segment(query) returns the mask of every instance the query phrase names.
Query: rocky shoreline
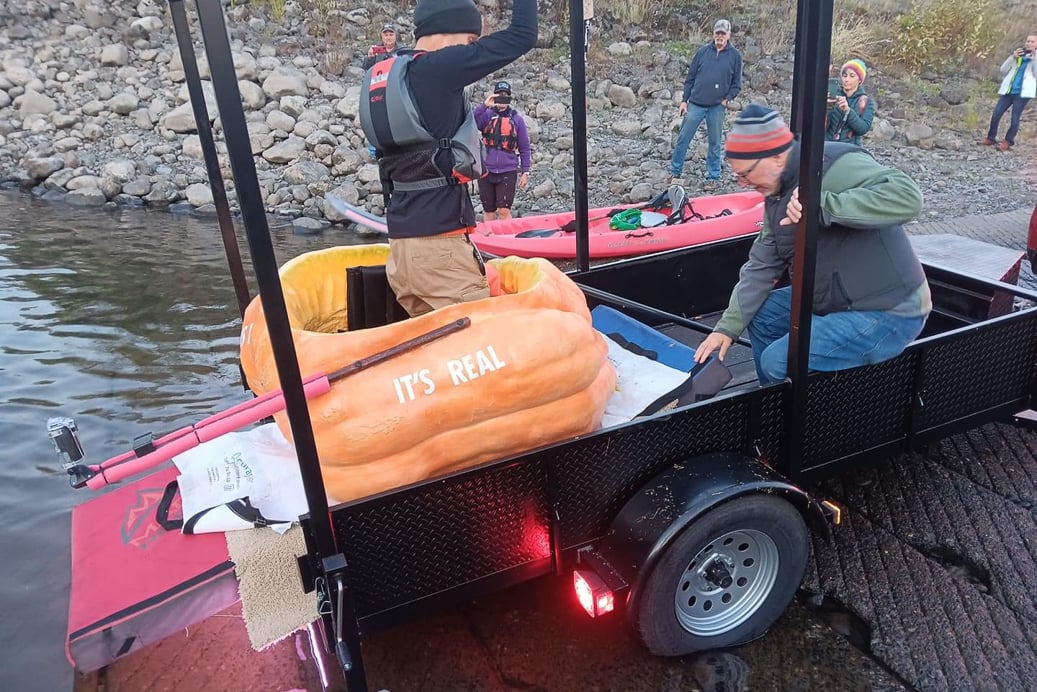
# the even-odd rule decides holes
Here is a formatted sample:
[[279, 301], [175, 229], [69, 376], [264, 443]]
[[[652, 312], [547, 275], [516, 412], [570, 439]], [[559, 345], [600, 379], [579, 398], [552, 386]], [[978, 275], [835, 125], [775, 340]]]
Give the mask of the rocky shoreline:
[[[213, 211], [212, 196], [166, 3], [144, 0], [131, 7], [88, 0], [30, 0], [18, 3], [0, 0], [0, 15], [10, 19], [0, 29], [0, 187], [20, 187], [46, 199], [94, 207], [139, 206], [205, 213]], [[389, 18], [409, 37], [408, 18], [396, 6], [375, 4], [316, 17], [320, 7], [286, 2], [284, 19], [274, 23], [264, 9], [241, 3], [225, 4], [234, 61], [262, 192], [269, 213], [293, 219], [300, 229], [315, 230], [346, 219], [326, 201], [330, 196], [383, 213], [378, 176], [357, 119], [362, 58], [374, 27]], [[1034, 203], [1032, 156], [1037, 125], [1026, 117], [1018, 146], [1008, 154], [975, 145], [977, 133], [964, 130], [967, 90], [988, 88], [975, 80], [949, 85], [919, 104], [907, 86], [872, 69], [866, 85], [878, 100], [878, 116], [865, 144], [877, 157], [914, 175], [927, 194], [923, 219], [1011, 210]], [[679, 122], [676, 107], [687, 63], [660, 44], [608, 36], [593, 33], [588, 75], [588, 171], [591, 206], [646, 200], [669, 182], [668, 160]], [[571, 85], [563, 30], [545, 23], [538, 48], [500, 74], [514, 84], [516, 104], [528, 122], [534, 153], [530, 187], [519, 194], [515, 207], [518, 215], [573, 208]], [[791, 98], [791, 56], [763, 55], [748, 36], [741, 44], [737, 20], [733, 40], [746, 56], [745, 87], [732, 112], [752, 100], [787, 112]], [[203, 86], [232, 206], [234, 193], [207, 64], [199, 50]], [[704, 136], [694, 140], [686, 169], [688, 189], [696, 195], [703, 174]], [[317, 20], [335, 28], [335, 40], [313, 36]], [[472, 88], [475, 101], [488, 90], [489, 80]], [[728, 178], [719, 191], [738, 189]]]

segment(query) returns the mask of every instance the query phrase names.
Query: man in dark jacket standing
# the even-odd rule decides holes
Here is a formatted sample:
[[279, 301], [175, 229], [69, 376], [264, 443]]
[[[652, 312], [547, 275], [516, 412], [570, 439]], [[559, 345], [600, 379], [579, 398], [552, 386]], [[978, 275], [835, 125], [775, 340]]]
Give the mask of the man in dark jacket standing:
[[[904, 172], [882, 165], [860, 148], [846, 143], [826, 142], [821, 182], [821, 228], [818, 235], [809, 358], [810, 370], [833, 371], [881, 362], [896, 356], [919, 334], [932, 307], [929, 285], [902, 225], [919, 215], [923, 199], [917, 184]], [[799, 145], [777, 112], [752, 103], [736, 117], [726, 145], [730, 166], [741, 183], [765, 195], [764, 224], [742, 268], [729, 305], [712, 332], [696, 350], [696, 360], [703, 363], [716, 348], [721, 359], [743, 331], [748, 330], [760, 385], [780, 381], [786, 377], [791, 305], [791, 287], [774, 288], [792, 264], [802, 206], [798, 198]]]
[[[370, 93], [361, 95], [361, 122], [370, 141], [379, 149], [379, 165], [383, 183], [391, 191], [386, 211], [390, 248], [386, 269], [388, 281], [400, 303], [412, 317], [453, 304], [489, 297], [489, 289], [482, 260], [467, 234], [476, 226], [475, 211], [466, 186], [454, 174], [456, 159], [449, 142], [468, 127], [475, 136], [475, 158], [479, 156], [477, 130], [464, 88], [516, 60], [534, 47], [537, 35], [536, 0], [514, 0], [511, 26], [481, 38], [482, 18], [473, 0], [418, 0], [414, 12], [416, 45], [390, 61], [379, 62], [364, 80]], [[395, 136], [421, 126], [429, 135], [416, 145], [399, 146]], [[403, 100], [411, 100], [420, 124], [400, 104]], [[394, 80], [398, 60], [406, 67], [401, 80]]]
[[362, 62], [362, 67], [365, 71], [378, 62], [387, 59], [396, 55], [403, 47], [398, 44], [395, 27], [391, 24], [384, 24], [381, 30], [381, 44], [370, 46], [368, 50], [367, 55]]
[[670, 168], [671, 176], [681, 182], [687, 150], [701, 123], [705, 119], [708, 140], [707, 169], [703, 188], [709, 190], [715, 189], [716, 181], [720, 179], [722, 159], [722, 134], [726, 105], [741, 92], [742, 60], [741, 53], [730, 44], [731, 25], [727, 19], [719, 19], [714, 25], [713, 31], [714, 39], [699, 50], [692, 59], [684, 85], [682, 100], [679, 107], [680, 114], [684, 117], [672, 155]]

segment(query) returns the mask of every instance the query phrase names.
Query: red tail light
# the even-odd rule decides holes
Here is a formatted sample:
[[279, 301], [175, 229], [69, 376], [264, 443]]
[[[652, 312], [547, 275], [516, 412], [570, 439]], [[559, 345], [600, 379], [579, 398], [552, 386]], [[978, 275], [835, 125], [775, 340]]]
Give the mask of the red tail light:
[[615, 607], [615, 599], [613, 593], [599, 576], [592, 571], [578, 570], [573, 572], [573, 583], [577, 598], [584, 610], [593, 618], [613, 611]]

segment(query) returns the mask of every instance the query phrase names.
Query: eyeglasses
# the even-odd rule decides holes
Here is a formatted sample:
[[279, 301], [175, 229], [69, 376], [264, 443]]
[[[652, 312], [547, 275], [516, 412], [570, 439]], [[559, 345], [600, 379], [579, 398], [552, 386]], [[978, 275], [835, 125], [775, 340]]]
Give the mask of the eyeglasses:
[[758, 159], [743, 172], [734, 172], [736, 179], [743, 181], [748, 181], [748, 177], [763, 159]]

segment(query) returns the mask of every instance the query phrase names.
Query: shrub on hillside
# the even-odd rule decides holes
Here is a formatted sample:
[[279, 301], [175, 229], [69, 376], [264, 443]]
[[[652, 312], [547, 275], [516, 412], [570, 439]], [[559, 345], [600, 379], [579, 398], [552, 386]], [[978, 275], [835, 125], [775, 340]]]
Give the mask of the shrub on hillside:
[[969, 63], [988, 57], [1000, 37], [995, 36], [993, 23], [988, 19], [991, 13], [991, 0], [913, 0], [907, 10], [897, 18], [897, 36], [887, 49], [887, 59], [894, 64], [900, 64], [912, 71], [945, 68], [952, 65]]

